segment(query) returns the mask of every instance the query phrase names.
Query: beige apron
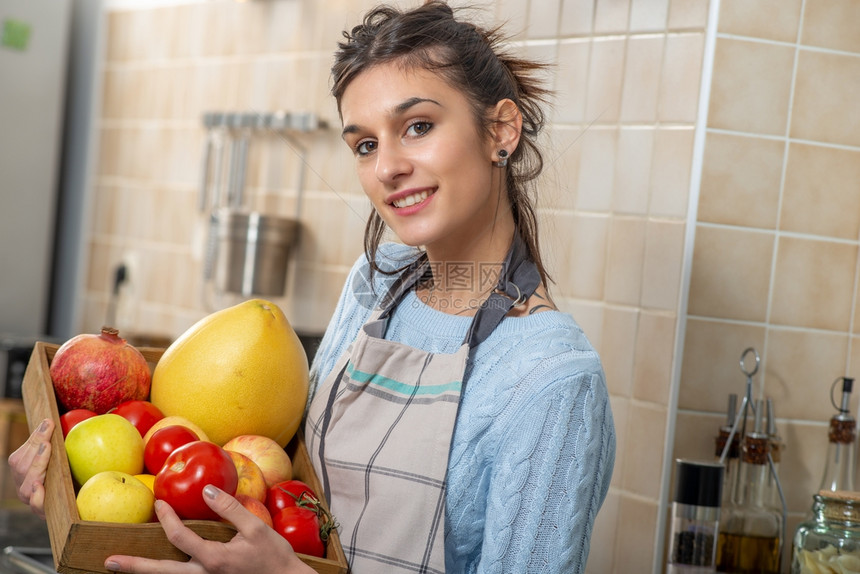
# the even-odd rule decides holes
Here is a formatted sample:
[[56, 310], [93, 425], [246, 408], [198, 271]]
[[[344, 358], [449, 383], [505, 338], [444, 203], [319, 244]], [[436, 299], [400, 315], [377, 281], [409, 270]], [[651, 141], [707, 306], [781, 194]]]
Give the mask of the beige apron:
[[444, 538], [445, 493], [449, 451], [469, 352], [490, 334], [516, 302], [524, 302], [535, 290], [540, 280], [535, 264], [528, 259], [525, 246], [518, 236], [503, 266], [497, 288], [478, 310], [461, 347], [453, 354], [432, 353], [384, 339], [388, 317], [405, 293], [417, 283], [430, 267], [426, 260], [420, 260], [396, 282], [326, 378], [309, 407], [305, 425], [305, 436], [312, 462], [323, 483], [325, 495], [338, 522], [340, 538], [353, 574], [387, 572], [445, 573]]

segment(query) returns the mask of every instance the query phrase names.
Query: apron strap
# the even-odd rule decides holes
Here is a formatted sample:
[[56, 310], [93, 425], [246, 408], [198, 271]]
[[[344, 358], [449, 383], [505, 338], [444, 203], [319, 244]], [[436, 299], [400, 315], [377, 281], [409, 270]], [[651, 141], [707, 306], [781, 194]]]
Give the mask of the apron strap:
[[527, 246], [519, 234], [515, 232], [513, 244], [503, 264], [498, 284], [487, 300], [483, 302], [478, 310], [463, 342], [473, 349], [489, 336], [512, 308], [523, 303], [529, 299], [540, 284], [541, 280], [540, 275], [534, 262], [529, 258]]
[[333, 384], [328, 397], [321, 424], [319, 445], [318, 452], [319, 458], [322, 462], [321, 467], [321, 475], [323, 491], [327, 505], [331, 506], [330, 483], [324, 456], [325, 454], [326, 434], [330, 425], [333, 407], [338, 390], [345, 371], [350, 361], [345, 361]]

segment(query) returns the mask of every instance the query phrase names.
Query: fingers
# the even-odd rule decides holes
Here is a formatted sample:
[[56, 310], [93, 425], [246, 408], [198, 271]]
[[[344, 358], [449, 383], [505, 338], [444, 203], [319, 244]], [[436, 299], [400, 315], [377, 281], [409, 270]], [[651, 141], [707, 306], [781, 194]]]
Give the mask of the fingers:
[[43, 483], [51, 453], [50, 444], [51, 433], [54, 429], [54, 423], [49, 419], [44, 419], [23, 445], [10, 455], [8, 460], [17, 489], [17, 494], [20, 500], [30, 505], [34, 512], [44, 517], [44, 492]]
[[[166, 560], [159, 560], [123, 555], [111, 555], [105, 561], [105, 568], [112, 572], [122, 572], [136, 574], [175, 574], [202, 571], [199, 565], [192, 562], [177, 562]], [[169, 504], [159, 500], [155, 505], [156, 514], [170, 542], [188, 555], [195, 555], [186, 548], [193, 548], [196, 542], [203, 543], [207, 542], [183, 525], [181, 521]]]
[[248, 533], [265, 524], [261, 520], [242, 505], [237, 499], [211, 484], [205, 486], [203, 490], [205, 501], [209, 507], [225, 520], [233, 524], [239, 532], [244, 532], [248, 537], [253, 535]]

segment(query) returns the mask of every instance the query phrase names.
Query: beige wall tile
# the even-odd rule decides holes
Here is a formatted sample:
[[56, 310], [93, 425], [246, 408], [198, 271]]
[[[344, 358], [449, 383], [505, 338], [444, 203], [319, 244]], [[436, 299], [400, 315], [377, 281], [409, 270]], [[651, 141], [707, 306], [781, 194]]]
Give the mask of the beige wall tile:
[[860, 151], [795, 143], [790, 146], [786, 171], [780, 226], [784, 230], [852, 240], [857, 240], [860, 235]]
[[[686, 328], [678, 403], [678, 408], [725, 414], [729, 395], [735, 393], [741, 399], [745, 393], [746, 377], [740, 369], [740, 361], [746, 349], [752, 347], [764, 358], [765, 348], [765, 327], [755, 325], [688, 318]], [[754, 380], [756, 396], [760, 396], [761, 380], [764, 371], [762, 366]], [[752, 369], [752, 362], [748, 362], [748, 368]]]
[[845, 371], [845, 376], [856, 378], [860, 378], [860, 339], [853, 335], [849, 340], [849, 345], [850, 349], [849, 354], [849, 363]]
[[753, 2], [741, 0], [722, 0], [720, 6], [718, 29], [720, 33], [793, 43], [797, 41], [801, 10], [801, 0], [761, 0]]
[[[592, 44], [588, 83], [588, 88], [585, 117], [587, 122], [597, 121], [601, 123], [618, 121], [624, 75], [624, 61], [626, 40], [613, 37], [604, 39], [598, 37], [593, 40]], [[614, 0], [603, 0], [603, 3], [615, 4]], [[626, 2], [617, 2], [621, 4]]]
[[658, 499], [663, 455], [663, 443], [666, 425], [666, 408], [632, 402], [628, 411], [629, 419], [626, 430], [627, 434], [625, 448], [622, 454], [625, 460], [625, 466], [622, 472], [621, 487], [627, 491], [642, 496]]
[[[782, 418], [826, 421], [835, 413], [830, 398], [831, 385], [836, 378], [843, 376], [848, 354], [848, 335], [783, 329], [774, 327], [769, 329], [765, 360], [764, 394], [774, 398], [778, 416]], [[838, 391], [834, 395], [838, 405], [839, 397]]]
[[708, 121], [708, 127], [771, 135], [785, 135], [788, 116], [788, 105], [794, 56], [794, 49], [790, 47], [758, 43], [728, 38], [717, 38]]
[[[720, 458], [716, 446], [716, 439], [720, 429], [726, 422], [726, 415], [715, 415], [692, 412], [679, 411], [676, 419], [675, 438], [673, 455], [674, 459], [680, 459], [711, 462]], [[673, 488], [670, 492], [675, 492]]]
[[629, 37], [627, 44], [627, 51], [621, 100], [621, 109], [620, 118], [622, 122], [643, 122], [654, 123], [657, 118], [657, 103], [660, 86], [665, 36]]
[[614, 176], [614, 188], [612, 194], [612, 209], [614, 213], [644, 215], [648, 213], [650, 186], [654, 143], [656, 130], [650, 126], [638, 127], [622, 127], [618, 133], [617, 155], [616, 170]]
[[555, 302], [559, 310], [572, 316], [582, 329], [588, 339], [594, 347], [599, 353], [604, 341], [603, 331], [604, 321], [605, 306], [601, 303], [572, 298], [557, 298]]
[[546, 0], [541, 3], [529, 3], [528, 25], [527, 36], [530, 38], [553, 38], [557, 36], [559, 24], [559, 16], [561, 9], [561, 0]]
[[666, 30], [669, 6], [669, 0], [646, 0], [644, 1], [635, 1], [631, 3], [629, 29], [632, 32], [654, 32]]
[[669, 390], [671, 383], [674, 352], [676, 320], [674, 315], [643, 312], [639, 317], [634, 356], [633, 387], [633, 398], [662, 405], [668, 404]]
[[612, 217], [609, 234], [606, 276], [605, 298], [608, 302], [635, 306], [639, 306], [642, 286], [642, 274], [644, 262], [647, 224], [645, 219], [638, 217]]
[[295, 281], [285, 312], [289, 318], [292, 326], [298, 331], [321, 334], [329, 322], [332, 312], [335, 307], [348, 273], [348, 268], [341, 271], [301, 266], [296, 266], [291, 269], [294, 278], [302, 277], [302, 281]]
[[688, 313], [692, 315], [752, 321], [764, 321], [766, 317], [774, 241], [773, 234], [752, 232], [741, 229], [728, 229], [698, 225], [692, 263]]
[[510, 23], [506, 30], [516, 38], [524, 38], [527, 30], [528, 19], [529, 13], [528, 0], [500, 0], [495, 3], [496, 9], [496, 19], [499, 21], [506, 21]]
[[628, 24], [631, 0], [595, 0], [594, 32], [597, 34], [615, 33], [626, 32]]
[[686, 218], [690, 192], [690, 179], [694, 140], [694, 132], [692, 128], [683, 127], [681, 128], [658, 128], [655, 133], [652, 168], [651, 173], [649, 214], [656, 217]]
[[857, 258], [857, 246], [846, 244], [783, 236], [779, 240], [777, 259], [773, 281], [773, 296], [771, 318], [772, 324], [840, 331], [848, 331], [852, 298], [854, 293], [854, 281]]
[[558, 284], [557, 291], [562, 296], [582, 297], [590, 299], [602, 299], [603, 295], [606, 260], [606, 245], [609, 229], [609, 218], [605, 216], [565, 215], [559, 217], [557, 258], [554, 262]]
[[556, 109], [555, 120], [562, 123], [579, 123], [592, 120], [585, 118], [585, 108], [588, 86], [588, 70], [591, 48], [591, 41], [571, 41], [569, 42], [561, 42], [558, 47], [558, 66], [556, 76]]
[[655, 502], [647, 501], [637, 498], [622, 496], [619, 505], [619, 518], [615, 535], [615, 548], [614, 572], [623, 573], [639, 572], [646, 565], [650, 565], [654, 558], [654, 543], [656, 536], [653, 528], [642, 526], [656, 524], [659, 507]]
[[785, 144], [775, 140], [709, 132], [706, 137], [698, 210], [698, 221], [768, 229], [775, 229], [778, 211], [779, 194]]
[[681, 277], [684, 242], [685, 224], [681, 221], [667, 221], [651, 220], [647, 225], [641, 304], [642, 308], [665, 310], [673, 312], [677, 311]]
[[701, 32], [677, 35], [669, 35], [666, 41], [665, 56], [660, 83], [660, 89], [658, 105], [658, 119], [663, 122], [695, 122], [698, 108], [704, 46], [704, 36]]
[[608, 388], [611, 394], [623, 397], [632, 397], [633, 381], [634, 359], [637, 337], [639, 312], [628, 308], [607, 307], [604, 312], [603, 337], [602, 343], [599, 351], [605, 372]]
[[616, 128], [592, 126], [578, 142], [581, 149], [576, 205], [579, 210], [587, 211], [608, 212], [612, 204], [613, 176], [616, 170], [618, 132]]
[[561, 37], [574, 36], [579, 36], [589, 34], [592, 30], [594, 14], [594, 4], [593, 0], [563, 0], [560, 21], [560, 28], [559, 33]]
[[786, 445], [782, 455], [779, 473], [789, 511], [807, 513], [811, 510], [812, 495], [818, 491], [823, 473], [826, 459], [828, 440], [828, 425], [826, 421], [816, 424], [800, 421], [789, 421], [778, 427]]
[[590, 545], [588, 559], [585, 568], [586, 574], [604, 574], [613, 571], [614, 554], [613, 550], [619, 512], [620, 495], [614, 491], [610, 491], [607, 496], [597, 516], [592, 533], [592, 539], [601, 543]]
[[860, 36], [857, 32], [860, 27], [860, 6], [855, 0], [808, 0], [805, 4], [802, 41], [804, 45], [814, 46], [855, 53], [860, 53]]
[[860, 147], [860, 108], [856, 105], [857, 95], [860, 91], [860, 57], [801, 50], [798, 57], [797, 75], [791, 121], [791, 136], [795, 138]]
[[670, 0], [669, 9], [668, 25], [670, 30], [697, 29], [704, 29], [707, 23], [709, 2], [708, 0]]

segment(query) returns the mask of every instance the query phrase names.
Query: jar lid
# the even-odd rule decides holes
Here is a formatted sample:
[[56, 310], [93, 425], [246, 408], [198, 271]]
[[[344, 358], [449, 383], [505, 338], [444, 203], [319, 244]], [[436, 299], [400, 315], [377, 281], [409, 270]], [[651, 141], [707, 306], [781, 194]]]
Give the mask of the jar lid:
[[723, 464], [712, 462], [706, 462], [676, 459], [676, 475], [675, 502], [696, 506], [720, 507], [722, 494], [723, 478], [725, 468]]
[[825, 490], [827, 489], [818, 491], [819, 496], [839, 500], [845, 501], [860, 502], [860, 492], [841, 490], [837, 491]]

